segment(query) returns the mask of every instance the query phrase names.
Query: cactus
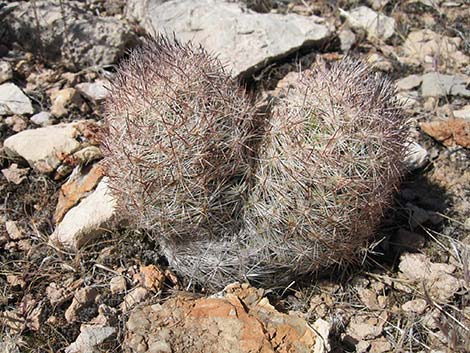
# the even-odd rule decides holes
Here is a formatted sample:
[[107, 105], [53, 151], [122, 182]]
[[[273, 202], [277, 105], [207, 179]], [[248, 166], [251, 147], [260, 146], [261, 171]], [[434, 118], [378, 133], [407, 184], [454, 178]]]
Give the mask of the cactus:
[[228, 232], [233, 232], [241, 224], [239, 214], [243, 205], [242, 195], [246, 192], [246, 180], [250, 172], [250, 146], [257, 116], [248, 96], [225, 71], [221, 62], [200, 48], [161, 36], [155, 39], [147, 38], [142, 46], [131, 54], [129, 59], [119, 67], [105, 106], [106, 131], [103, 142], [104, 164], [110, 179], [110, 186], [117, 199], [121, 215], [129, 220], [133, 226], [153, 231], [158, 237], [173, 243], [186, 242], [197, 239], [212, 239]]
[[299, 74], [299, 81], [275, 104], [271, 116], [260, 119], [247, 98], [224, 72], [220, 64], [201, 49], [160, 38], [147, 44], [132, 56], [121, 68], [106, 109], [109, 132], [105, 142], [107, 167], [113, 189], [125, 213], [139, 226], [157, 232], [164, 254], [175, 271], [190, 282], [215, 290], [235, 280], [248, 281], [267, 287], [286, 285], [300, 276], [324, 271], [333, 266], [353, 262], [374, 233], [398, 183], [403, 170], [405, 131], [402, 111], [390, 81], [374, 73], [363, 62], [347, 59], [329, 69], [321, 67]]

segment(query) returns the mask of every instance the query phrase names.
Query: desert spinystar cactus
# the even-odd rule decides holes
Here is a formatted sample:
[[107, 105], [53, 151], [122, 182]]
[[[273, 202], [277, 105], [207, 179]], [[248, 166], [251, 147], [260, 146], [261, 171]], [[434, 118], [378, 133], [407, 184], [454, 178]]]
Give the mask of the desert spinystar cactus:
[[109, 130], [105, 143], [106, 162], [113, 190], [124, 212], [134, 224], [155, 232], [173, 269], [185, 279], [211, 289], [218, 289], [234, 280], [248, 281], [268, 287], [288, 284], [300, 276], [323, 271], [334, 266], [352, 262], [374, 233], [398, 183], [403, 170], [405, 132], [403, 114], [390, 81], [373, 72], [363, 62], [347, 59], [329, 69], [321, 67], [299, 74], [297, 83], [275, 103], [271, 114], [260, 119], [244, 93], [224, 72], [219, 62], [201, 49], [160, 38], [148, 42], [121, 67], [106, 110]]

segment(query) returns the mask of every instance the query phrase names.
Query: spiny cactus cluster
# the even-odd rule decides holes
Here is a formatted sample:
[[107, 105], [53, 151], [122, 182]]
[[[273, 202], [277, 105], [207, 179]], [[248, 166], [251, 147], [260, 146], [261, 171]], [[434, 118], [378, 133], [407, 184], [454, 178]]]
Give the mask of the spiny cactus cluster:
[[135, 225], [154, 232], [161, 241], [162, 249], [174, 270], [187, 280], [210, 289], [218, 289], [235, 280], [248, 281], [268, 287], [288, 284], [299, 276], [324, 270], [332, 266], [352, 262], [374, 232], [398, 182], [403, 170], [405, 132], [402, 112], [390, 81], [374, 73], [363, 62], [347, 59], [329, 69], [322, 67], [301, 73], [294, 87], [276, 102], [270, 114], [258, 114], [247, 96], [224, 71], [220, 63], [201, 48], [160, 37], [148, 41], [120, 67], [116, 81], [106, 105], [106, 119], [109, 131], [105, 139], [105, 160], [112, 187], [123, 212]]

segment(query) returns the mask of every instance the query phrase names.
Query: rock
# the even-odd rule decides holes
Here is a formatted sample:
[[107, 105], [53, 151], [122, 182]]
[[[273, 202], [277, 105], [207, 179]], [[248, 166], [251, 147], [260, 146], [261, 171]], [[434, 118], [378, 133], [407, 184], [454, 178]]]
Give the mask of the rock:
[[27, 174], [28, 174], [30, 169], [28, 168], [19, 168], [17, 164], [13, 163], [10, 167], [0, 170], [4, 176], [8, 181], [17, 185], [19, 185], [22, 181], [26, 179]]
[[37, 125], [41, 126], [43, 127], [53, 125], [54, 121], [52, 114], [48, 112], [43, 111], [30, 117], [30, 121]]
[[84, 97], [95, 103], [101, 102], [108, 96], [109, 92], [109, 82], [104, 80], [97, 80], [92, 83], [87, 83], [89, 82], [79, 84], [74, 87], [81, 93], [81, 95]]
[[358, 342], [364, 340], [372, 339], [382, 335], [383, 327], [387, 319], [387, 314], [385, 311], [378, 317], [369, 317], [365, 315], [360, 314], [360, 315], [353, 316], [346, 330], [346, 335], [352, 338]]
[[0, 61], [0, 84], [1, 84], [13, 78], [13, 72], [11, 67], [9, 63], [5, 61], [1, 60]]
[[[193, 298], [186, 296], [179, 296], [171, 298], [162, 304], [147, 306], [135, 309], [129, 317], [127, 324], [127, 334], [124, 345], [130, 352], [138, 352], [144, 348], [148, 352], [183, 352], [187, 353], [232, 352], [313, 352], [318, 353], [325, 352], [328, 348], [329, 324], [318, 320], [315, 324], [319, 329], [321, 336], [312, 329], [302, 317], [294, 314], [289, 315], [280, 313], [272, 306], [266, 298], [262, 298], [254, 302], [248, 302], [243, 299], [243, 294], [226, 293], [223, 297], [211, 298]], [[319, 348], [313, 350], [316, 344]]]
[[42, 173], [51, 173], [58, 167], [63, 159], [80, 148], [80, 144], [76, 139], [80, 134], [76, 127], [76, 123], [62, 124], [41, 128], [22, 131], [6, 139], [4, 143], [5, 151], [10, 158], [21, 158], [27, 161], [32, 168]]
[[406, 312], [411, 312], [420, 315], [424, 312], [427, 306], [427, 302], [423, 299], [415, 299], [407, 302], [402, 305], [402, 310]]
[[113, 277], [110, 281], [110, 288], [111, 294], [118, 294], [125, 291], [127, 288], [126, 280], [125, 280], [124, 276], [121, 275]]
[[57, 206], [53, 218], [56, 224], [62, 220], [65, 214], [81, 200], [88, 193], [93, 190], [104, 175], [104, 170], [98, 163], [89, 168], [81, 168], [80, 166], [76, 167], [73, 173], [61, 187]]
[[164, 273], [160, 269], [153, 265], [146, 266], [142, 266], [140, 269], [139, 277], [138, 279], [142, 286], [150, 291], [157, 292], [162, 289], [164, 283], [165, 277]]
[[52, 92], [51, 97], [52, 106], [51, 107], [51, 111], [52, 115], [59, 118], [64, 116], [69, 113], [70, 108], [81, 106], [82, 102], [81, 96], [77, 90], [69, 87], [70, 88], [66, 88]]
[[18, 287], [22, 289], [26, 286], [26, 283], [24, 279], [16, 275], [7, 275], [6, 278], [8, 284], [12, 287]]
[[85, 287], [76, 291], [74, 295], [73, 294], [73, 299], [71, 304], [68, 308], [65, 313], [65, 317], [68, 323], [77, 322], [79, 313], [93, 302], [98, 294], [97, 288], [91, 287]]
[[389, 0], [368, 0], [367, 2], [373, 9], [378, 11], [379, 10], [383, 9], [389, 2]]
[[438, 121], [424, 122], [420, 124], [420, 128], [427, 134], [446, 146], [450, 147], [458, 145], [466, 148], [470, 148], [470, 120], [462, 119], [448, 119], [450, 120]]
[[430, 68], [436, 65], [436, 58], [440, 58], [438, 64], [443, 64], [447, 66], [465, 66], [469, 64], [469, 58], [458, 49], [462, 41], [460, 37], [449, 37], [438, 34], [428, 29], [413, 31], [408, 36], [403, 46], [404, 55], [417, 64], [422, 64]]
[[102, 158], [102, 154], [101, 149], [95, 146], [88, 146], [74, 153], [72, 157], [78, 161], [79, 165], [87, 165], [92, 162]]
[[67, 212], [50, 237], [51, 241], [70, 251], [76, 251], [85, 244], [93, 240], [105, 231], [107, 225], [109, 225], [115, 214], [116, 201], [111, 195], [108, 187], [107, 178], [103, 178], [92, 193], [84, 198], [78, 205], [72, 208]]
[[26, 121], [19, 116], [18, 115], [14, 115], [9, 117], [8, 116], [5, 120], [5, 122], [9, 127], [10, 125], [11, 129], [15, 132], [19, 132], [24, 130], [27, 128], [27, 124]]
[[142, 302], [143, 301], [148, 297], [150, 293], [146, 288], [140, 287], [136, 287], [125, 296], [123, 301], [120, 306], [120, 307], [123, 312], [127, 312], [137, 304]]
[[5, 224], [6, 231], [8, 235], [8, 237], [12, 240], [19, 240], [25, 238], [24, 234], [23, 233], [18, 227], [15, 221], [6, 221]]
[[428, 151], [424, 148], [418, 143], [413, 141], [408, 144], [406, 154], [405, 160], [405, 164], [409, 170], [413, 171], [421, 168], [427, 164], [429, 157]]
[[83, 281], [81, 278], [75, 281], [71, 279], [67, 279], [62, 284], [58, 284], [52, 281], [46, 288], [46, 294], [49, 301], [52, 306], [60, 305], [66, 301], [71, 299], [76, 289], [82, 285]]
[[21, 89], [14, 84], [8, 82], [0, 85], [0, 115], [27, 114], [33, 114], [33, 108], [30, 99], [23, 93]]
[[346, 18], [350, 27], [354, 29], [362, 29], [366, 31], [369, 39], [373, 38], [377, 39], [386, 40], [394, 34], [395, 28], [395, 20], [392, 18], [377, 12], [365, 6], [360, 6], [348, 12], [341, 10], [341, 14]]
[[371, 310], [375, 310], [380, 309], [378, 301], [376, 292], [370, 289], [363, 288], [359, 288], [361, 289], [358, 289], [358, 294], [359, 298], [364, 305], [369, 309]]
[[385, 72], [390, 72], [393, 70], [393, 66], [391, 62], [383, 56], [380, 55], [376, 53], [372, 53], [367, 57], [367, 61], [368, 63], [373, 69]]
[[467, 105], [462, 108], [463, 109], [455, 110], [453, 112], [454, 118], [470, 120], [470, 105]]
[[433, 263], [423, 254], [413, 254], [407, 253], [401, 256], [400, 261], [399, 268], [401, 272], [401, 276], [418, 283], [422, 283], [431, 297], [436, 300], [446, 302], [459, 290], [460, 286], [459, 280], [450, 274], [455, 271], [455, 266], [441, 263]]
[[390, 352], [394, 348], [390, 342], [385, 338], [380, 338], [372, 341], [371, 340], [370, 346], [369, 353], [381, 353]]
[[413, 74], [399, 80], [395, 83], [398, 90], [401, 91], [406, 91], [411, 90], [420, 86], [422, 81], [422, 76], [420, 75]]
[[339, 32], [338, 36], [340, 41], [340, 45], [341, 51], [345, 53], [349, 51], [356, 41], [356, 37], [354, 33], [349, 29], [348, 28], [344, 28]]
[[227, 63], [227, 67], [233, 76], [246, 76], [264, 67], [271, 62], [283, 58], [301, 48], [307, 46], [319, 45], [330, 37], [331, 32], [323, 19], [315, 16], [306, 17], [294, 14], [283, 15], [279, 14], [260, 14], [252, 11], [235, 2], [230, 3], [222, 0], [191, 0], [169, 1], [159, 5], [159, 0], [141, 1], [145, 4], [140, 11], [144, 16], [140, 20], [145, 29], [150, 33], [175, 33], [176, 37], [183, 41], [190, 41], [202, 44], [208, 51], [217, 54], [222, 62]]
[[441, 97], [450, 95], [466, 97], [470, 97], [470, 91], [465, 86], [470, 82], [468, 77], [464, 76], [459, 76], [440, 74], [436, 72], [430, 72], [422, 76], [422, 80], [423, 79], [421, 88], [423, 97]]
[[136, 36], [128, 25], [114, 17], [96, 16], [92, 13], [87, 11], [79, 1], [41, 0], [33, 2], [20, 2], [9, 16], [9, 20], [5, 24], [5, 41], [10, 42], [18, 42], [24, 49], [34, 52], [40, 52], [47, 60], [60, 61], [75, 70], [83, 69], [92, 66], [108, 65], [116, 62], [125, 52], [127, 48], [136, 42]]
[[65, 348], [65, 353], [96, 353], [98, 346], [116, 335], [117, 329], [113, 327], [109, 326], [89, 325], [82, 325], [80, 328], [80, 333], [76, 340], [71, 344]]
[[368, 350], [370, 346], [370, 343], [367, 341], [361, 340], [355, 345], [356, 351], [356, 353], [366, 353]]

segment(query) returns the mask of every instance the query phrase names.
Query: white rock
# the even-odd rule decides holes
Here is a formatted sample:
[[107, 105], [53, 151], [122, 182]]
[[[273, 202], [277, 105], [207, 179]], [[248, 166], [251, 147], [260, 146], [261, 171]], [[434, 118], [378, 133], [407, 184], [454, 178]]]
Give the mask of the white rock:
[[86, 98], [94, 102], [99, 102], [103, 100], [108, 96], [109, 92], [109, 82], [104, 80], [97, 80], [92, 83], [87, 82], [76, 85], [75, 88]]
[[146, 299], [150, 293], [146, 288], [142, 287], [136, 287], [125, 296], [122, 303], [121, 303], [120, 307], [123, 312], [125, 312], [129, 311], [132, 307]]
[[19, 87], [12, 83], [4, 83], [0, 85], [0, 115], [27, 114], [33, 114], [33, 108], [30, 100], [22, 91]]
[[40, 33], [42, 52], [48, 60], [60, 60], [68, 66], [75, 69], [81, 69], [93, 66], [101, 66], [115, 63], [136, 40], [136, 36], [129, 25], [115, 17], [96, 15], [91, 11], [87, 11], [82, 1], [40, 0], [33, 1], [17, 2], [16, 7], [9, 15], [8, 21], [4, 21], [6, 36], [5, 41], [21, 43], [22, 48], [33, 52], [39, 48], [36, 33]]
[[422, 81], [422, 76], [420, 75], [413, 74], [399, 80], [395, 83], [398, 90], [401, 91], [408, 91], [420, 86]]
[[407, 302], [402, 305], [402, 309], [406, 312], [412, 312], [417, 314], [421, 314], [425, 311], [427, 304], [426, 300], [422, 299], [415, 299]]
[[260, 14], [247, 9], [238, 3], [221, 0], [191, 0], [169, 1], [159, 5], [160, 1], [146, 1], [145, 11], [141, 11], [146, 15], [140, 22], [149, 33], [175, 33], [176, 37], [183, 41], [190, 41], [202, 44], [209, 52], [217, 54], [223, 63], [226, 63], [233, 76], [246, 75], [265, 66], [272, 61], [286, 56], [304, 46], [318, 44], [327, 39], [331, 33], [324, 20], [315, 16], [306, 17], [294, 14], [283, 15], [279, 14]]
[[408, 36], [403, 46], [404, 55], [418, 64], [424, 64], [425, 66], [430, 68], [434, 66], [436, 62], [435, 59], [438, 58], [441, 63], [445, 63], [447, 65], [466, 66], [470, 62], [469, 57], [462, 52], [458, 50], [461, 43], [462, 39], [458, 37], [449, 37], [438, 34], [428, 29], [413, 31]]
[[462, 109], [452, 111], [455, 118], [470, 119], [470, 105], [467, 105], [462, 108]]
[[108, 339], [115, 335], [117, 331], [116, 328], [110, 326], [90, 325], [83, 325], [80, 329], [80, 333], [75, 342], [71, 344], [65, 349], [65, 353], [94, 353], [98, 352], [97, 347]]
[[11, 67], [9, 63], [5, 61], [1, 60], [0, 61], [0, 84], [12, 79], [13, 75], [13, 72]]
[[54, 121], [51, 113], [43, 111], [30, 117], [30, 121], [31, 121], [35, 124], [41, 126], [47, 126], [52, 125]]
[[406, 253], [401, 256], [399, 268], [403, 276], [408, 279], [424, 285], [431, 297], [440, 301], [447, 301], [460, 289], [460, 281], [451, 275], [455, 270], [455, 266], [449, 264], [439, 263], [433, 263], [423, 254], [414, 254]]
[[466, 89], [466, 86], [469, 81], [468, 77], [463, 76], [440, 74], [436, 72], [431, 72], [423, 75], [422, 88], [422, 97], [438, 97], [450, 95], [458, 95], [464, 97], [470, 97], [470, 90]]
[[104, 232], [106, 227], [115, 215], [116, 201], [110, 194], [107, 178], [103, 178], [92, 193], [86, 197], [76, 206], [69, 210], [50, 237], [50, 240], [71, 251], [75, 251]]
[[369, 38], [376, 38], [386, 40], [394, 34], [395, 28], [395, 20], [392, 18], [377, 12], [365, 6], [360, 6], [348, 12], [341, 10], [341, 14], [346, 17], [349, 24], [353, 29], [362, 29], [366, 31]]
[[72, 153], [79, 149], [80, 144], [75, 138], [78, 134], [75, 123], [63, 124], [41, 128], [22, 131], [6, 139], [4, 143], [5, 152], [12, 158], [21, 158], [27, 161], [36, 170], [43, 173], [49, 173], [55, 170], [60, 163], [63, 157]]
[[407, 149], [406, 153], [405, 162], [406, 166], [411, 170], [415, 170], [423, 167], [428, 161], [428, 155], [429, 157], [428, 151], [419, 144], [413, 141], [407, 145]]
[[350, 30], [346, 28], [346, 29], [341, 30], [338, 35], [340, 42], [341, 51], [344, 52], [348, 52], [353, 45], [355, 44], [356, 38], [355, 34]]

